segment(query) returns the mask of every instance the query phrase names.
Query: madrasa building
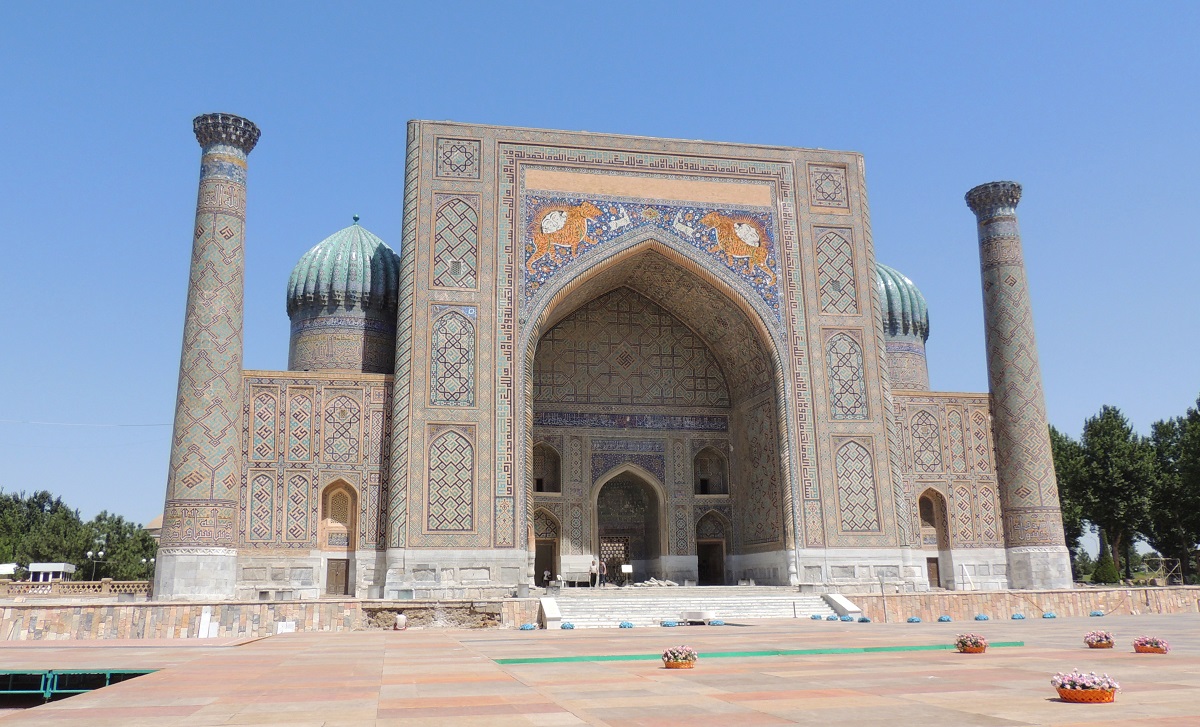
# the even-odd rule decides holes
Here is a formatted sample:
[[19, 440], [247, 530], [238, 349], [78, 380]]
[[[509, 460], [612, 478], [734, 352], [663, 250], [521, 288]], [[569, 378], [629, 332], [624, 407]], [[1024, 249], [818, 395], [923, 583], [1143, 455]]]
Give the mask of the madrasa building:
[[355, 221], [301, 255], [285, 290], [291, 337], [287, 371], [242, 370], [242, 322], [247, 160], [261, 132], [236, 115], [208, 114], [193, 121], [202, 154], [181, 365], [155, 591], [159, 599], [397, 598], [508, 595], [542, 584], [543, 573], [585, 581], [592, 558], [603, 558], [610, 574], [704, 584], [759, 583], [843, 592], [885, 580], [907, 590], [1071, 587], [1071, 572], [1064, 540], [1016, 211], [1021, 186], [999, 181], [971, 189], [966, 202], [977, 217], [990, 387], [987, 393], [931, 392], [924, 348], [930, 332], [926, 302], [910, 278], [876, 260], [860, 153], [418, 121], [407, 124], [402, 231], [394, 248]]

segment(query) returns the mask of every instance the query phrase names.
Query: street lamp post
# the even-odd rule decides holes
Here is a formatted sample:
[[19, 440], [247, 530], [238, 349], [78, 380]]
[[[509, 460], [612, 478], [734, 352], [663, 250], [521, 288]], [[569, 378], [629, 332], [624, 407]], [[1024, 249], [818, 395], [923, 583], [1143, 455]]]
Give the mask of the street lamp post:
[[149, 558], [150, 559], [144, 558], [140, 559], [143, 566], [143, 572], [148, 572], [152, 574], [154, 566], [155, 560], [154, 556]]
[[93, 563], [93, 567], [91, 580], [94, 581], [95, 577], [96, 564], [99, 562], [104, 562], [103, 559], [105, 555], [105, 551], [101, 550], [97, 552], [90, 551], [85, 552], [87, 557]]

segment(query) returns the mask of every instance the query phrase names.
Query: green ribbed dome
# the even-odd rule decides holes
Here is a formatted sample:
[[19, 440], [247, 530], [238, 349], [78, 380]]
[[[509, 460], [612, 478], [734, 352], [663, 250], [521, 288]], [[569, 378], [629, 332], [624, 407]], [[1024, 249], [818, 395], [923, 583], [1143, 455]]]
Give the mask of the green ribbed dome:
[[912, 280], [895, 269], [876, 262], [875, 280], [880, 293], [885, 333], [889, 336], [920, 336], [923, 342], [929, 337], [929, 314], [925, 299]]
[[354, 224], [331, 235], [304, 254], [293, 270], [288, 283], [287, 308], [289, 316], [305, 307], [358, 306], [366, 310], [376, 310], [394, 313], [397, 305], [399, 269], [399, 256], [382, 240], [358, 224], [358, 216], [354, 216]]

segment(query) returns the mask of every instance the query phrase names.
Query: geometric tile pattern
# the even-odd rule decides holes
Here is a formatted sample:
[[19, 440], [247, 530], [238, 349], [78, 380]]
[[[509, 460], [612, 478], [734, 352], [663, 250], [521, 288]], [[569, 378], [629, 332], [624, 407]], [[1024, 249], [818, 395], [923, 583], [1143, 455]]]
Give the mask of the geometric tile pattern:
[[955, 532], [956, 545], [960, 543], [966, 544], [974, 539], [971, 494], [970, 487], [966, 485], [958, 485], [954, 491], [954, 498], [955, 515], [954, 520], [956, 525]]
[[[915, 482], [931, 492], [941, 491], [949, 504], [945, 511], [945, 529], [955, 548], [988, 548], [1003, 545], [995, 499], [996, 477], [987, 464], [992, 456], [987, 424], [987, 394], [965, 395], [906, 393], [894, 394], [896, 417], [910, 445], [902, 457], [902, 479], [910, 488]], [[942, 450], [934, 440], [934, 432], [945, 432], [946, 449]], [[959, 464], [955, 441], [960, 436], [963, 442], [963, 463]], [[976, 442], [978, 434], [980, 453], [964, 445]], [[910, 519], [918, 526], [913, 532], [919, 533], [919, 521], [915, 512]], [[943, 463], [950, 463], [944, 467], [937, 465], [939, 450]], [[919, 448], [925, 448], [926, 455], [923, 459]], [[934, 500], [944, 497], [939, 493]]]
[[534, 399], [542, 411], [550, 404], [631, 405], [729, 407], [730, 400], [724, 374], [705, 342], [670, 313], [627, 287], [621, 287], [586, 304], [553, 327], [539, 341], [534, 364]]
[[817, 242], [816, 255], [818, 268], [818, 288], [820, 308], [821, 312], [827, 314], [857, 314], [859, 310], [858, 306], [852, 245], [839, 231], [829, 230], [823, 233]]
[[286, 540], [294, 542], [306, 542], [310, 540], [309, 519], [310, 500], [311, 498], [309, 476], [305, 473], [292, 473], [288, 479], [287, 486], [287, 511]]
[[836, 462], [837, 482], [841, 532], [877, 532], [881, 530], [879, 514], [878, 494], [874, 476], [874, 468], [871, 453], [860, 443], [851, 439], [840, 446], [837, 452]]
[[962, 425], [962, 416], [958, 410], [952, 409], [947, 412], [947, 421], [951, 467], [951, 471], [957, 473], [963, 473], [967, 472], [965, 446]]
[[312, 459], [313, 414], [314, 408], [313, 389], [293, 389], [289, 388], [288, 418], [288, 453], [287, 460], [295, 462], [306, 462]]
[[911, 422], [911, 432], [914, 462], [917, 471], [924, 473], [933, 473], [942, 471], [942, 459], [941, 442], [938, 423], [936, 417], [927, 410], [921, 410], [914, 415]]
[[976, 470], [982, 473], [987, 473], [991, 471], [991, 440], [988, 435], [987, 418], [982, 411], [976, 410], [972, 415], [972, 436], [974, 443], [974, 458]]
[[978, 491], [980, 524], [981, 524], [981, 536], [984, 541], [999, 544], [1001, 534], [996, 510], [995, 491], [988, 487], [980, 487]]
[[810, 198], [811, 205], [815, 207], [849, 208], [848, 189], [845, 168], [838, 166], [831, 166], [815, 164], [809, 164]]
[[481, 146], [480, 141], [446, 138], [438, 138], [436, 144], [436, 175], [439, 177], [457, 179], [480, 179]]
[[539, 509], [534, 512], [534, 526], [535, 538], [539, 539], [556, 540], [559, 536], [559, 532], [557, 523], [552, 516], [548, 514], [545, 510]]
[[474, 380], [475, 334], [474, 327], [468, 317], [455, 310], [444, 314], [435, 321], [431, 334], [430, 399], [432, 405], [469, 407], [474, 405]]
[[845, 420], [859, 420], [869, 418], [864, 373], [864, 364], [862, 348], [850, 334], [842, 332], [830, 337], [827, 342], [827, 361], [830, 395], [830, 415], [832, 419]]
[[1027, 279], [1021, 253], [1021, 240], [1015, 212], [1022, 190], [1014, 183], [1001, 182], [978, 186], [967, 194], [967, 204], [976, 215], [982, 275], [988, 363], [997, 469], [1004, 512], [1005, 539], [1008, 547], [1064, 545], [1053, 460], [1051, 456], [1044, 398]]
[[269, 473], [257, 473], [252, 476], [250, 490], [250, 513], [249, 538], [254, 541], [270, 541], [273, 536], [273, 520], [274, 504], [273, 500], [274, 486], [274, 477]]
[[784, 536], [782, 520], [784, 495], [780, 475], [779, 438], [777, 434], [774, 403], [769, 400], [750, 410], [745, 416], [745, 440], [740, 450], [748, 454], [745, 461], [744, 489], [733, 494], [738, 498], [742, 517], [742, 542], [747, 545], [780, 542]]
[[474, 450], [468, 439], [456, 430], [448, 430], [433, 440], [429, 448], [429, 463], [426, 530], [433, 532], [454, 532], [471, 531], [474, 527]]
[[276, 395], [268, 391], [263, 391], [255, 396], [253, 404], [253, 417], [252, 421], [253, 437], [250, 452], [252, 460], [270, 461], [275, 460], [276, 422], [278, 402]]
[[327, 406], [324, 418], [324, 433], [323, 460], [332, 463], [355, 463], [359, 461], [362, 416], [360, 403], [349, 395], [341, 395], [333, 398]]
[[696, 526], [696, 536], [697, 540], [724, 540], [726, 537], [726, 528], [720, 516], [714, 512], [710, 512], [700, 519]]
[[478, 230], [478, 213], [463, 197], [451, 197], [439, 206], [435, 215], [433, 274], [433, 286], [440, 287], [473, 289], [476, 285]]
[[[189, 284], [167, 488], [168, 511], [184, 507], [186, 499], [214, 503], [218, 512], [235, 509], [241, 483], [242, 347], [245, 196], [246, 157], [255, 142], [235, 139], [222, 141], [207, 134], [226, 122], [203, 116], [196, 121], [197, 138], [202, 144], [201, 174], [195, 220]], [[198, 534], [225, 535], [227, 527], [164, 529], [163, 546], [229, 546], [235, 543], [200, 538]], [[188, 518], [181, 512], [164, 512], [164, 521], [180, 522]], [[172, 540], [186, 535], [195, 539], [183, 541]]]

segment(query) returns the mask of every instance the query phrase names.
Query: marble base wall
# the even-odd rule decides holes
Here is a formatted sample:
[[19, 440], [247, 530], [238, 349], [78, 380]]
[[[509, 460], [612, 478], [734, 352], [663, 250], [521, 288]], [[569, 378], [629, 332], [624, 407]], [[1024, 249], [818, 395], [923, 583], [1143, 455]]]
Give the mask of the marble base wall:
[[1070, 588], [1073, 582], [1069, 552], [1066, 547], [1038, 547], [1016, 547], [1007, 549], [1007, 556], [1010, 587], [1020, 589]]
[[193, 603], [99, 604], [51, 606], [26, 604], [0, 606], [0, 631], [8, 641], [38, 640], [260, 638], [284, 632], [339, 632], [389, 628], [398, 612], [405, 613], [414, 627], [471, 627], [474, 623], [511, 628], [537, 620], [538, 599], [485, 599], [450, 601], [371, 601], [324, 599], [318, 601]]
[[237, 551], [230, 548], [183, 548], [175, 549], [163, 547], [159, 550], [156, 559], [154, 590], [156, 600], [191, 601], [210, 601], [235, 598], [237, 570]]
[[470, 550], [448, 549], [389, 549], [386, 554], [386, 574], [383, 585], [383, 598], [411, 598], [416, 591], [429, 591], [490, 588], [512, 590], [525, 581], [524, 577], [528, 567], [528, 554], [526, 550], [508, 549], [486, 549]]
[[[935, 621], [942, 615], [950, 616], [953, 622], [973, 622], [975, 615], [983, 614], [994, 620], [1010, 620], [1014, 613], [1021, 613], [1028, 619], [1041, 619], [1043, 613], [1052, 612], [1059, 618], [1088, 617], [1092, 611], [1100, 611], [1108, 615], [1124, 615], [1196, 613], [1200, 610], [1200, 587], [1192, 586], [1056, 590], [1011, 590], [966, 592], [890, 593], [883, 600], [877, 591], [867, 594], [845, 594], [873, 621], [884, 622], [884, 600], [886, 600], [888, 622], [904, 622], [913, 615], [926, 622]], [[1103, 628], [1102, 622], [1091, 628]]]

